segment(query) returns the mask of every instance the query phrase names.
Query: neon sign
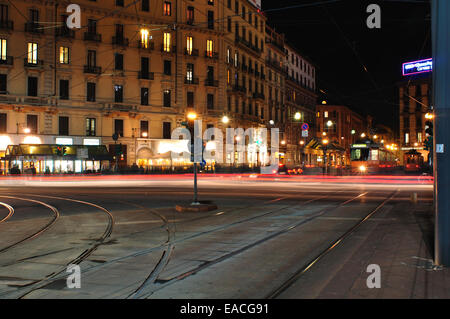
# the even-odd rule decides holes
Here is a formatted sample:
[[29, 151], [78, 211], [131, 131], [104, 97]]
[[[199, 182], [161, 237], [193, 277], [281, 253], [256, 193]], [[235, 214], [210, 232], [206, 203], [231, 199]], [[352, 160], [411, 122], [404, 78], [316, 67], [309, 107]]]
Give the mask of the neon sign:
[[419, 74], [423, 73], [432, 72], [433, 67], [433, 63], [431, 58], [429, 59], [421, 60], [412, 62], [408, 62], [403, 64], [403, 76], [406, 76], [415, 74]]

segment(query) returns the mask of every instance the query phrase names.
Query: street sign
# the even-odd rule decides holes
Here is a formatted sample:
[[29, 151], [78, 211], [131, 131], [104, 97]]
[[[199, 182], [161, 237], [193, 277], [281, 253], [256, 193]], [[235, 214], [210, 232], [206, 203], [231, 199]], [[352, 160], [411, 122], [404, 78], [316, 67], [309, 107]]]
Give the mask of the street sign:
[[301, 127], [303, 131], [305, 131], [309, 130], [309, 125], [307, 123], [303, 123]]
[[310, 131], [306, 130], [303, 130], [302, 133], [302, 137], [308, 137], [308, 132]]

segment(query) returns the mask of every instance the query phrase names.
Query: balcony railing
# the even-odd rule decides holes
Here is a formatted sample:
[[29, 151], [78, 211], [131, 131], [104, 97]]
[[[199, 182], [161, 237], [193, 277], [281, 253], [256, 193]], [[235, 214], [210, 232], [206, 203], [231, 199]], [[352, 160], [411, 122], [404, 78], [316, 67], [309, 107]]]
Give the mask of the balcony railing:
[[44, 31], [38, 23], [32, 22], [26, 22], [25, 25], [25, 30], [26, 32], [42, 34], [44, 33]]
[[210, 79], [206, 79], [205, 82], [205, 86], [207, 86], [218, 87], [219, 85], [219, 81], [217, 80]]
[[102, 38], [101, 34], [95, 33], [85, 32], [84, 35], [84, 40], [87, 41], [101, 42]]
[[14, 58], [11, 56], [6, 56], [5, 59], [0, 58], [0, 65], [13, 65], [14, 63]]
[[191, 78], [185, 77], [184, 83], [186, 84], [197, 85], [199, 84], [199, 78], [197, 77], [189, 77]]
[[161, 52], [166, 53], [176, 53], [176, 46], [169, 46], [161, 45]]
[[233, 85], [232, 88], [233, 92], [247, 93], [245, 92], [247, 92], [246, 87], [237, 85]]
[[209, 51], [205, 51], [205, 56], [206, 58], [217, 59], [219, 58], [219, 54], [216, 52]]
[[154, 50], [155, 45], [154, 42], [149, 42], [147, 43], [147, 47], [145, 47], [144, 43], [141, 43], [143, 42], [139, 40], [138, 43], [138, 48], [141, 49], [146, 50], [150, 50], [148, 51]]
[[112, 44], [115, 45], [123, 46], [127, 47], [129, 44], [129, 39], [122, 36], [113, 36], [112, 39]]
[[258, 99], [266, 100], [265, 99], [265, 95], [262, 93], [255, 92], [254, 94], [253, 92], [253, 98]]
[[65, 27], [60, 27], [55, 30], [55, 35], [59, 37], [70, 38], [75, 38], [75, 31], [64, 26]]
[[42, 60], [28, 61], [28, 58], [24, 58], [24, 66], [27, 67], [42, 67], [44, 63], [44, 61]]
[[190, 56], [198, 57], [199, 55], [199, 50], [197, 49], [191, 49], [190, 51], [186, 48], [185, 47], [184, 53], [185, 55]]
[[241, 44], [250, 49], [255, 53], [259, 55], [260, 55], [262, 51], [250, 42], [245, 39], [241, 37], [236, 35], [235, 37], [235, 41], [237, 44]]
[[154, 72], [152, 72], [144, 71], [146, 72], [140, 71], [138, 73], [138, 79], [150, 80], [154, 80]]
[[101, 72], [101, 67], [98, 66], [84, 65], [84, 73], [100, 74]]
[[11, 20], [0, 20], [0, 29], [3, 30], [12, 30], [10, 31], [14, 30], [14, 22]]

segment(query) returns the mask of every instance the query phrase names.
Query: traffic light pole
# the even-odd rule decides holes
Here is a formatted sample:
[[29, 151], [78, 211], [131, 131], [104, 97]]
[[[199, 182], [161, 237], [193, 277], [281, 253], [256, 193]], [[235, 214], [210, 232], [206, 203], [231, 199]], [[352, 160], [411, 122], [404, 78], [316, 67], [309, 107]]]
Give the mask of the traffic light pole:
[[193, 205], [199, 205], [200, 203], [198, 201], [198, 197], [197, 180], [197, 163], [194, 161], [193, 165], [194, 169], [194, 200], [192, 204]]
[[432, 34], [433, 56], [433, 99], [435, 114], [434, 121], [434, 132], [435, 136], [432, 152], [435, 152], [433, 157], [434, 165], [435, 207], [435, 265], [450, 266], [450, 198], [449, 194], [450, 186], [450, 94], [448, 94], [448, 88], [450, 85], [450, 64], [448, 58], [450, 55], [449, 49], [450, 41], [449, 37], [450, 31], [450, 1], [446, 0], [432, 0]]

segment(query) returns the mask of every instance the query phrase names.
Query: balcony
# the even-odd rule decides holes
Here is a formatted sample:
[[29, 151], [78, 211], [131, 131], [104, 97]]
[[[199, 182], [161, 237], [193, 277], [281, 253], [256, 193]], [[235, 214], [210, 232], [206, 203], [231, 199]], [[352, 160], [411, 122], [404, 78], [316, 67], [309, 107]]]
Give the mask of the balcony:
[[14, 58], [11, 56], [6, 56], [6, 58], [4, 59], [0, 58], [0, 65], [8, 65], [12, 66], [14, 63]]
[[235, 92], [242, 93], [246, 93], [247, 91], [245, 87], [244, 86], [234, 85], [232, 87], [232, 91]]
[[188, 85], [198, 85], [199, 83], [199, 78], [197, 77], [185, 77], [184, 83]]
[[102, 38], [101, 34], [88, 32], [85, 32], [84, 35], [84, 40], [86, 41], [101, 42]]
[[38, 23], [32, 22], [28, 22], [26, 23], [25, 24], [25, 32], [40, 34], [43, 34], [44, 32], [44, 31]]
[[144, 71], [146, 72], [140, 71], [138, 73], [138, 79], [149, 80], [154, 80], [154, 72], [152, 72]]
[[219, 54], [216, 52], [209, 51], [205, 51], [205, 58], [216, 59], [216, 61], [219, 57]]
[[254, 94], [253, 92], [253, 98], [258, 99], [266, 100], [265, 99], [265, 95], [263, 93], [259, 93], [255, 92]]
[[98, 66], [84, 65], [84, 73], [99, 74], [101, 73], [101, 67]]
[[2, 30], [13, 31], [14, 29], [14, 22], [11, 20], [0, 20], [0, 29]]
[[217, 80], [210, 79], [206, 79], [205, 82], [205, 86], [218, 87], [219, 85], [219, 81]]
[[185, 47], [184, 54], [184, 55], [189, 56], [198, 57], [199, 55], [199, 50], [197, 49], [191, 49], [190, 51], [186, 48]]
[[161, 49], [160, 49], [162, 53], [167, 53], [169, 54], [176, 53], [176, 46], [167, 46], [161, 45]]
[[122, 36], [113, 36], [112, 39], [112, 44], [115, 45], [121, 46], [128, 47], [129, 43], [129, 39]]
[[70, 38], [74, 39], [75, 37], [75, 31], [64, 26], [65, 27], [60, 27], [55, 30], [55, 34], [57, 37]]
[[236, 36], [235, 38], [235, 42], [236, 44], [240, 44], [247, 48], [248, 49], [252, 50], [254, 54], [260, 55], [262, 51], [250, 42], [243, 38], [239, 36]]
[[154, 46], [154, 42], [149, 42], [147, 43], [147, 47], [145, 47], [145, 44], [140, 40], [138, 40], [138, 48], [140, 49], [147, 50], [151, 51], [154, 50], [155, 44]]
[[24, 58], [24, 66], [27, 67], [42, 67], [44, 63], [44, 61], [42, 60], [36, 60], [32, 62], [28, 61], [28, 58]]

